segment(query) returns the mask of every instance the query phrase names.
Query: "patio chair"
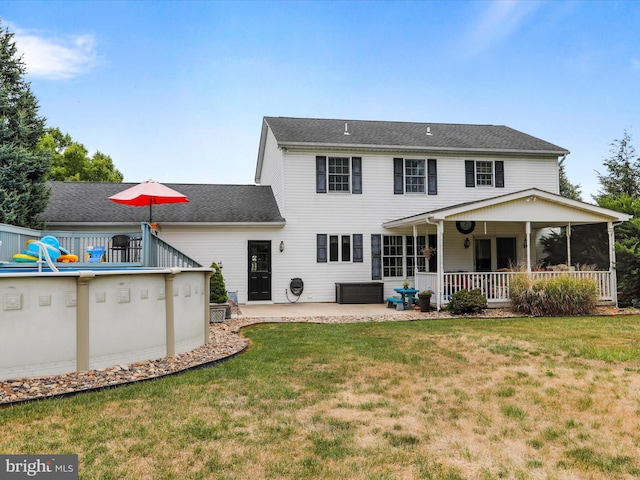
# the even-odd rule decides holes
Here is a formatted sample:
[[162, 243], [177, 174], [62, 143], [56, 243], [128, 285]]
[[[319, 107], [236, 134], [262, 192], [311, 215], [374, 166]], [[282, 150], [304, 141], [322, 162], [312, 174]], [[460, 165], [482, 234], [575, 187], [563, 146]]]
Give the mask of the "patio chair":
[[[129, 249], [130, 237], [127, 235], [116, 235], [111, 238], [111, 261], [129, 262]], [[120, 259], [114, 258], [116, 252], [120, 252]]]
[[102, 246], [94, 246], [92, 247], [88, 247], [86, 252], [87, 256], [86, 262], [90, 263], [98, 263], [103, 261], [103, 257], [106, 249]]

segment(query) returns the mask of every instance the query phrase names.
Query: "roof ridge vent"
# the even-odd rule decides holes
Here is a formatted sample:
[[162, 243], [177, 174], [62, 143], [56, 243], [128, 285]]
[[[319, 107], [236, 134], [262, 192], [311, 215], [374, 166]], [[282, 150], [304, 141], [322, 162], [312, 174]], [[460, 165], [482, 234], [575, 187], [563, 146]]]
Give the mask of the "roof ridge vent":
[[345, 129], [343, 133], [343, 135], [350, 135], [349, 131], [348, 130], [348, 122], [345, 122]]
[[431, 127], [427, 127], [426, 135], [429, 136], [433, 135], [432, 134], [430, 128]]

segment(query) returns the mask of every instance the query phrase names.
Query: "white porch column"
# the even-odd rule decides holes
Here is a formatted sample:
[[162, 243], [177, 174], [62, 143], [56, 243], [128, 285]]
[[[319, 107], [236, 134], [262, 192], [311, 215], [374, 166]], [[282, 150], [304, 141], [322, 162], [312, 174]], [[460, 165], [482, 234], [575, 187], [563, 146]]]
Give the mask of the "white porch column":
[[444, 255], [443, 242], [443, 237], [444, 221], [440, 219], [437, 224], [437, 244], [436, 248], [437, 256], [437, 311], [441, 310], [443, 292], [444, 276], [444, 263], [443, 259]]
[[569, 223], [566, 228], [567, 248], [567, 266], [570, 267], [572, 263], [571, 256], [571, 232], [572, 234], [571, 228], [571, 224]]
[[413, 248], [414, 252], [414, 288], [415, 286], [415, 280], [417, 279], [418, 265], [417, 259], [418, 257], [417, 252], [418, 254], [417, 243], [417, 227], [414, 223], [414, 225], [412, 225], [413, 239], [414, 244]]
[[526, 239], [526, 247], [527, 267], [527, 272], [531, 274], [531, 222], [527, 220], [525, 229]]
[[616, 308], [618, 307], [617, 288], [617, 279], [615, 271], [615, 264], [616, 260], [615, 255], [615, 243], [614, 226], [612, 222], [608, 222], [607, 227], [609, 243], [609, 253], [610, 261], [609, 265], [610, 279], [610, 284], [611, 292], [614, 298]]

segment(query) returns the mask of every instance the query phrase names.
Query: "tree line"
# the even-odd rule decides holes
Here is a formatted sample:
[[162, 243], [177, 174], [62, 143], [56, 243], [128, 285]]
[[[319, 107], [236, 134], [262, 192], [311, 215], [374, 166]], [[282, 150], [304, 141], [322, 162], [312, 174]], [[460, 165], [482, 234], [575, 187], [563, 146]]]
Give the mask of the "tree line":
[[25, 79], [26, 67], [18, 53], [14, 35], [0, 25], [0, 223], [33, 228], [39, 228], [38, 214], [46, 208], [49, 196], [47, 180], [122, 182], [124, 176], [115, 167], [111, 158], [100, 151], [90, 156], [85, 146], [71, 138], [69, 134], [63, 134], [59, 128], [46, 127], [46, 119], [39, 115], [39, 105], [30, 85]]
[[[625, 130], [621, 138], [613, 141], [610, 145], [610, 156], [603, 161], [604, 173], [596, 172], [601, 187], [593, 199], [597, 205], [604, 208], [633, 215], [632, 219], [615, 227], [615, 254], [618, 289], [618, 299], [621, 306], [631, 305], [634, 299], [640, 299], [640, 159], [637, 155], [629, 132]], [[610, 262], [607, 225], [605, 224], [571, 226], [571, 236], [567, 237], [565, 227], [544, 237], [541, 240], [547, 255], [545, 262], [552, 265], [566, 262], [568, 238], [571, 242], [571, 257], [574, 264], [591, 265], [600, 270], [608, 270]], [[579, 185], [572, 184], [568, 179], [562, 162], [560, 162], [560, 194], [566, 197], [582, 201]]]

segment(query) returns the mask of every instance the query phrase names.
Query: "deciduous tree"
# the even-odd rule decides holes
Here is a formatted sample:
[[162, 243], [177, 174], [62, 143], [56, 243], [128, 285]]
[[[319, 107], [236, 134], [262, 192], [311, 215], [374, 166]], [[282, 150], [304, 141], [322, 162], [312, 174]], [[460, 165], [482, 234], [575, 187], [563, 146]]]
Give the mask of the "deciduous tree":
[[38, 145], [40, 150], [49, 152], [52, 158], [50, 171], [48, 175], [49, 180], [64, 181], [122, 182], [123, 178], [122, 173], [116, 169], [110, 157], [98, 151], [93, 156], [89, 156], [89, 152], [84, 145], [73, 140], [69, 134], [63, 134], [59, 128], [49, 128], [44, 136], [40, 138]]

